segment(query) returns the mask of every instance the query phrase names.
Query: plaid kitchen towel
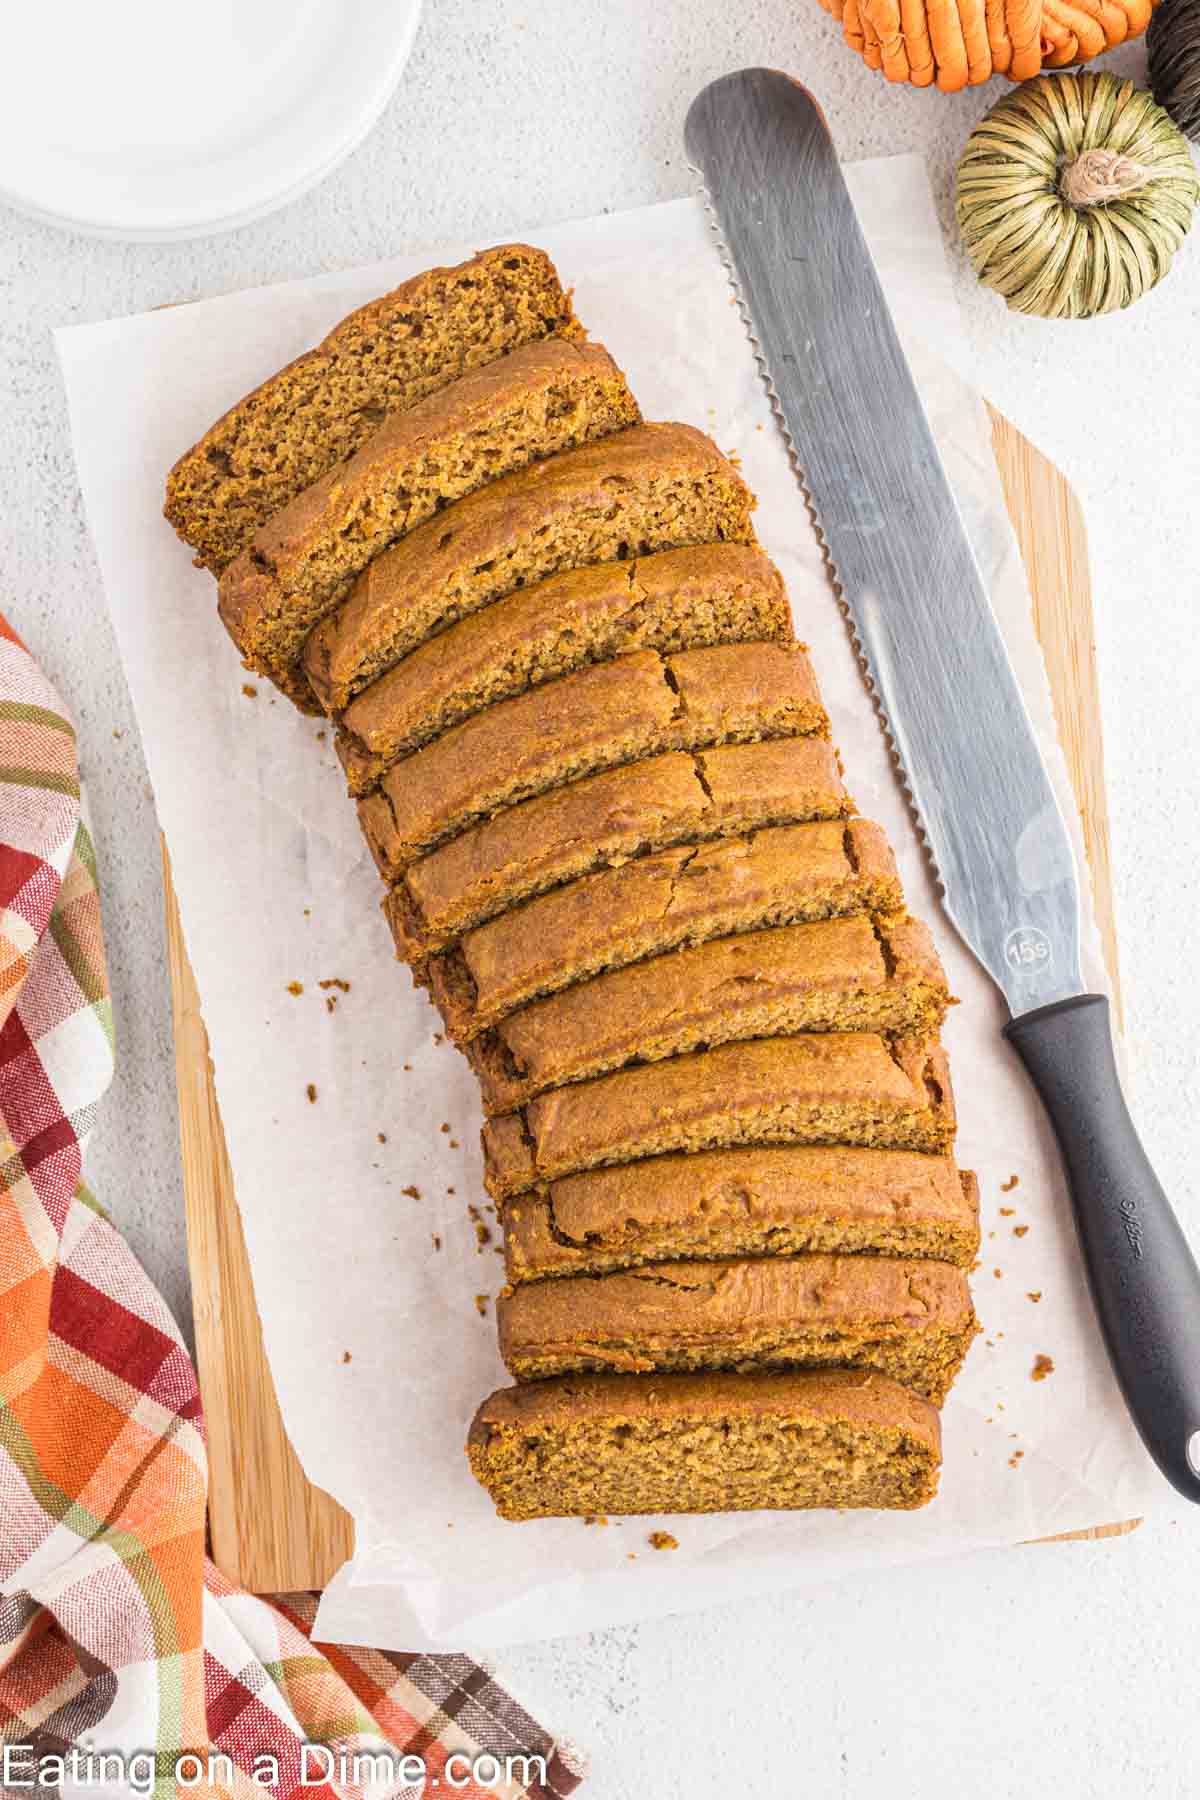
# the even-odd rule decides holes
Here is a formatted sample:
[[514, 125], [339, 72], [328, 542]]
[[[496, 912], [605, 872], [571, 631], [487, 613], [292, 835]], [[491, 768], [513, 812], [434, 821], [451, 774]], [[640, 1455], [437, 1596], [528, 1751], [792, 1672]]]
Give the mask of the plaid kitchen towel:
[[215, 1795], [405, 1796], [434, 1791], [561, 1800], [579, 1785], [574, 1760], [468, 1657], [400, 1655], [310, 1643], [315, 1597], [303, 1593], [266, 1601], [234, 1590], [205, 1557], [206, 1454], [197, 1376], [166, 1306], [81, 1179], [82, 1150], [113, 1070], [113, 1034], [92, 843], [83, 817], [73, 729], [56, 695], [15, 635], [0, 618], [0, 1560], [0, 1794]]

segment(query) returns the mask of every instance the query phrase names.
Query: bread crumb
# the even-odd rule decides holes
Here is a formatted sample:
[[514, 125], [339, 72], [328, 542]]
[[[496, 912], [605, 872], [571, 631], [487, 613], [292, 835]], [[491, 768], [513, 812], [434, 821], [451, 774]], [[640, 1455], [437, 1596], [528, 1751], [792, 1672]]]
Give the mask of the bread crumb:
[[456, 1149], [460, 1147], [458, 1140], [453, 1137], [449, 1138], [449, 1148]]
[[1017, 1449], [1008, 1460], [1008, 1466], [1015, 1469], [1019, 1466], [1019, 1462], [1025, 1454], [1023, 1450]]
[[244, 696], [249, 698], [253, 698], [257, 697], [258, 690], [255, 685], [248, 683], [243, 683], [241, 691]]
[[305, 907], [303, 910], [303, 916], [307, 918], [311, 916], [311, 908]]
[[627, 1560], [636, 1560], [636, 1553], [630, 1552], [627, 1555]]
[[1023, 1238], [1028, 1232], [1030, 1228], [1028, 1224], [1024, 1224], [1013, 1227], [1013, 1235], [1018, 1238]]
[[1015, 1208], [1008, 1206], [1002, 1206], [998, 1209], [1001, 1217], [1010, 1217], [1015, 1215]]
[[345, 1350], [342, 1355], [341, 1361], [343, 1365], [348, 1364], [352, 1361], [352, 1355], [349, 1350]]
[[678, 1541], [673, 1534], [662, 1530], [656, 1530], [649, 1535], [648, 1541], [655, 1550], [673, 1550], [679, 1547]]
[[443, 1121], [439, 1127], [441, 1134], [449, 1134], [451, 1127], [448, 1122]]
[[316, 742], [324, 742], [326, 738], [327, 734], [325, 729], [321, 729], [316, 732]]
[[490, 1298], [489, 1294], [483, 1293], [477, 1293], [474, 1298], [476, 1310], [480, 1317], [486, 1317]]
[[442, 1240], [440, 1235], [436, 1233], [431, 1234], [433, 1247], [435, 1251], [440, 1251], [442, 1247]]
[[338, 997], [334, 994], [330, 994], [325, 997], [325, 1006], [328, 1013], [332, 1013], [336, 1010]]
[[341, 978], [326, 978], [319, 980], [318, 985], [322, 990], [337, 989], [344, 993], [349, 993], [351, 989], [351, 983]]
[[436, 1032], [433, 1035], [433, 1041], [436, 1047], [442, 1045], [445, 1041], [444, 1033]]
[[448, 1196], [453, 1196], [456, 1194], [456, 1190], [454, 1186], [448, 1186], [446, 1190]]
[[1019, 1184], [1019, 1177], [1014, 1172], [1007, 1181], [1001, 1184], [1001, 1191], [1007, 1193], [1015, 1189]]
[[1036, 1304], [1041, 1302], [1042, 1296], [1042, 1290], [1034, 1290], [1027, 1293], [1027, 1297], [1031, 1302]]
[[1002, 1271], [999, 1267], [993, 1268], [993, 1274], [996, 1279], [1002, 1279]]
[[405, 1072], [411, 1072], [412, 1066], [409, 1062], [404, 1062], [401, 1069]]
[[119, 741], [123, 739], [124, 731], [118, 728], [114, 728], [112, 732], [113, 739]]
[[401, 1191], [405, 1196], [418, 1200], [422, 1197], [419, 1188], [411, 1184], [402, 1188]]
[[286, 991], [290, 995], [297, 997], [304, 993], [303, 983], [298, 980], [292, 980], [287, 985]]
[[1035, 1381], [1041, 1381], [1047, 1378], [1056, 1368], [1052, 1358], [1047, 1355], [1040, 1353], [1036, 1356], [1031, 1373], [1031, 1379]]
[[586, 1526], [594, 1526], [607, 1527], [610, 1522], [608, 1517], [604, 1515], [591, 1514], [585, 1516], [583, 1521]]
[[377, 1142], [381, 1145], [386, 1144], [388, 1140], [386, 1134], [382, 1132], [377, 1132]]
[[315, 1084], [310, 1082], [306, 1087], [306, 1095], [308, 1100], [311, 1104], [315, 1104], [317, 1099], [317, 1089]]

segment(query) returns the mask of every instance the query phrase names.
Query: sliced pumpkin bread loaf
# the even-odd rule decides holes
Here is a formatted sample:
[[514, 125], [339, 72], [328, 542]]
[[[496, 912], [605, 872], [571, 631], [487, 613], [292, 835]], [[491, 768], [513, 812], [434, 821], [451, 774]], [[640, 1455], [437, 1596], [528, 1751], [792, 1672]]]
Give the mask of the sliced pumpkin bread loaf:
[[653, 1263], [617, 1273], [520, 1284], [502, 1291], [496, 1308], [500, 1350], [507, 1369], [520, 1381], [573, 1373], [700, 1369], [840, 1366], [874, 1369], [940, 1405], [957, 1374], [977, 1327], [965, 1272], [946, 1263], [866, 1255], [804, 1255]]
[[506, 476], [458, 502], [452, 514], [425, 522], [366, 568], [339, 609], [314, 630], [306, 646], [302, 666], [325, 711], [338, 716], [356, 694], [438, 630], [517, 589], [569, 568], [637, 556], [673, 547], [715, 541], [752, 542], [753, 497], [733, 465], [704, 434], [685, 424], [644, 424]]
[[286, 366], [226, 412], [175, 465], [167, 479], [165, 515], [202, 564], [218, 576], [250, 542], [257, 528], [333, 467], [351, 456], [391, 412], [408, 408], [467, 372], [523, 344], [555, 335], [576, 339], [583, 335], [552, 263], [543, 251], [516, 242], [494, 247], [459, 265], [427, 270], [350, 314], [317, 347]]
[[358, 802], [362, 828], [379, 865], [397, 871], [440, 843], [507, 807], [590, 773], [664, 751], [788, 735], [827, 735], [829, 725], [806, 654], [798, 644], [769, 642], [718, 646], [664, 657], [655, 651], [641, 651], [584, 669], [518, 697], [487, 708], [388, 770], [379, 788]]
[[371, 842], [383, 877], [395, 882], [383, 904], [399, 956], [420, 972], [429, 956], [442, 950], [462, 933], [524, 901], [571, 880], [668, 845], [719, 838], [764, 825], [816, 819], [843, 820], [852, 811], [835, 750], [820, 738], [784, 738], [716, 748], [695, 754], [670, 753], [591, 776], [509, 808], [402, 869], [390, 863], [388, 841]]
[[693, 945], [733, 933], [867, 912], [895, 912], [903, 907], [900, 882], [886, 835], [877, 824], [858, 818], [769, 827], [747, 834], [649, 853], [584, 876], [473, 929], [454, 948], [430, 960], [426, 978], [452, 1037], [465, 1042], [518, 1009], [605, 970], [620, 968], [683, 945]]
[[597, 662], [644, 648], [672, 652], [730, 642], [792, 638], [789, 602], [779, 572], [757, 546], [717, 542], [568, 571], [511, 594], [427, 640], [356, 697], [343, 715], [336, 745], [353, 793], [365, 792], [391, 761], [416, 749], [485, 707]]
[[979, 1246], [978, 1187], [974, 1173], [957, 1170], [951, 1159], [909, 1152], [822, 1145], [773, 1145], [661, 1156], [567, 1176], [509, 1201], [502, 1210], [507, 1278], [513, 1284], [559, 1276], [596, 1274], [668, 1259], [865, 1251], [904, 1257], [928, 1257], [965, 1268], [973, 1261]]
[[940, 1420], [934, 1406], [879, 1374], [831, 1370], [747, 1375], [733, 1373], [573, 1376], [497, 1391], [478, 1407], [466, 1447], [472, 1470], [504, 1518], [722, 1512], [755, 1509], [860, 1508], [916, 1509], [936, 1494], [941, 1464]]
[[844, 1144], [948, 1154], [954, 1140], [955, 1114], [947, 1064], [941, 1045], [913, 1044], [861, 1032], [756, 1039], [628, 1069], [543, 1094], [520, 1110], [488, 1121], [483, 1130], [485, 1182], [498, 1203], [566, 1174], [662, 1154], [772, 1143]]
[[603, 347], [557, 338], [527, 345], [470, 373], [406, 410], [390, 414], [349, 460], [335, 467], [260, 527], [248, 548], [220, 575], [219, 612], [248, 666], [272, 678], [295, 667], [312, 627], [338, 604], [357, 575], [390, 546], [451, 503], [516, 469], [637, 423], [641, 415], [624, 377]]
[[528, 1006], [471, 1041], [465, 1048], [480, 1081], [486, 1112], [510, 1112], [548, 1090], [620, 1069], [742, 1040], [819, 1032], [877, 1032], [921, 1039], [937, 1032], [949, 1003], [945, 976], [925, 925], [904, 915], [872, 919], [864, 916], [786, 926], [709, 941], [598, 976]]

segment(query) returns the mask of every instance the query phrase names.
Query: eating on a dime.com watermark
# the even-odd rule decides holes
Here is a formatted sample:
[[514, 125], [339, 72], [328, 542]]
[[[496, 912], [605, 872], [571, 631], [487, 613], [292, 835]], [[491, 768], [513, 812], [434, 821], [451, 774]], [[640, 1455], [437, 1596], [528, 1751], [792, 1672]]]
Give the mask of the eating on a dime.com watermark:
[[[440, 1768], [430, 1769], [425, 1756], [384, 1746], [372, 1749], [305, 1743], [299, 1747], [299, 1770], [295, 1771], [295, 1758], [264, 1751], [241, 1763], [240, 1776], [268, 1792], [286, 1782], [290, 1786], [320, 1788], [333, 1781], [369, 1795], [402, 1787], [451, 1792], [473, 1787], [485, 1789], [526, 1788], [547, 1782], [547, 1761], [541, 1755], [450, 1752]], [[33, 1744], [9, 1742], [0, 1747], [0, 1791], [59, 1793], [65, 1784], [148, 1796], [163, 1778], [173, 1779], [181, 1790], [206, 1790], [217, 1784], [235, 1787], [240, 1772], [227, 1753], [211, 1750], [177, 1752], [161, 1759], [152, 1750], [101, 1750], [82, 1745], [51, 1751]]]

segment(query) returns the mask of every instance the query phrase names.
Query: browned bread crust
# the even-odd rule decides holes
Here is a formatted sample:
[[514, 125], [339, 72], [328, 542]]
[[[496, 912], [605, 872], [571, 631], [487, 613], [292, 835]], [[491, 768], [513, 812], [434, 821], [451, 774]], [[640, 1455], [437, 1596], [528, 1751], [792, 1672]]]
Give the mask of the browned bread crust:
[[246, 548], [258, 527], [336, 464], [351, 456], [389, 413], [409, 407], [469, 371], [521, 345], [554, 334], [577, 339], [583, 336], [553, 265], [544, 252], [523, 244], [505, 244], [485, 251], [458, 266], [426, 270], [347, 316], [317, 347], [286, 366], [227, 411], [175, 465], [167, 479], [165, 517], [197, 554], [196, 560], [217, 575]]
[[487, 1121], [483, 1134], [486, 1185], [497, 1202], [568, 1173], [660, 1154], [769, 1143], [839, 1143], [946, 1154], [952, 1146], [956, 1119], [947, 1063], [941, 1045], [910, 1045], [863, 1032], [773, 1038], [734, 1044], [629, 1069], [544, 1094], [519, 1111]]
[[793, 636], [788, 598], [778, 571], [757, 545], [720, 543], [685, 547], [627, 561], [573, 569], [506, 596], [426, 641], [356, 697], [343, 715], [336, 745], [353, 794], [367, 792], [390, 762], [413, 751], [483, 708], [591, 664], [644, 648], [669, 653], [729, 642], [775, 639], [785, 642]]
[[881, 1375], [846, 1370], [748, 1375], [733, 1373], [573, 1376], [501, 1390], [478, 1407], [466, 1446], [472, 1469], [504, 1518], [837, 1507], [917, 1508], [936, 1494], [941, 1461], [940, 1420], [932, 1405]]
[[359, 819], [378, 866], [392, 879], [428, 850], [505, 808], [596, 771], [666, 751], [781, 736], [828, 734], [828, 722], [807, 657], [799, 644], [770, 642], [718, 646], [666, 656], [644, 650], [587, 668], [480, 712], [388, 770], [379, 789], [359, 801]]
[[510, 1112], [550, 1089], [620, 1069], [745, 1039], [815, 1032], [876, 1032], [924, 1039], [938, 1030], [950, 1001], [945, 976], [926, 926], [904, 915], [871, 919], [863, 916], [786, 926], [714, 940], [594, 977], [518, 1011], [465, 1046], [480, 1081], [487, 1113]]
[[843, 819], [852, 811], [835, 750], [821, 738], [782, 738], [745, 745], [719, 747], [693, 755], [667, 754], [589, 777], [510, 808], [408, 866], [383, 903], [399, 956], [419, 970], [427, 957], [451, 944], [461, 933], [567, 881], [664, 846], [719, 838], [763, 825], [818, 819]]
[[327, 712], [339, 716], [354, 696], [434, 633], [521, 586], [546, 579], [566, 568], [604, 562], [690, 544], [717, 541], [752, 542], [753, 497], [732, 464], [703, 433], [681, 423], [644, 424], [506, 476], [460, 501], [446, 518], [427, 521], [367, 567], [339, 609], [312, 632], [302, 660], [309, 682]]
[[862, 1251], [901, 1256], [923, 1256], [968, 1268], [980, 1247], [978, 1185], [973, 1172], [957, 1170], [949, 1157], [842, 1146], [776, 1145], [663, 1156], [568, 1176], [509, 1201], [502, 1210], [507, 1275], [511, 1284], [567, 1275], [597, 1274], [665, 1259]]
[[895, 862], [881, 827], [867, 820], [853, 819], [764, 828], [749, 834], [650, 853], [582, 877], [468, 932], [457, 947], [429, 961], [427, 980], [452, 1037], [465, 1042], [521, 1007], [587, 978], [684, 945], [694, 945], [729, 934], [859, 913], [897, 911], [904, 904]]
[[263, 524], [248, 547], [219, 577], [219, 609], [223, 622], [251, 668], [271, 677], [296, 665], [310, 630], [341, 601], [355, 577], [376, 557], [443, 508], [507, 473], [635, 424], [641, 415], [622, 373], [602, 346], [555, 338], [527, 345], [472, 372], [404, 411], [391, 414], [347, 462], [339, 464]]
[[958, 1372], [977, 1328], [965, 1272], [945, 1263], [873, 1256], [808, 1254], [797, 1256], [662, 1262], [612, 1274], [522, 1284], [501, 1294], [497, 1309], [500, 1352], [508, 1370], [520, 1381], [580, 1372], [841, 1366], [875, 1369], [940, 1405]]

